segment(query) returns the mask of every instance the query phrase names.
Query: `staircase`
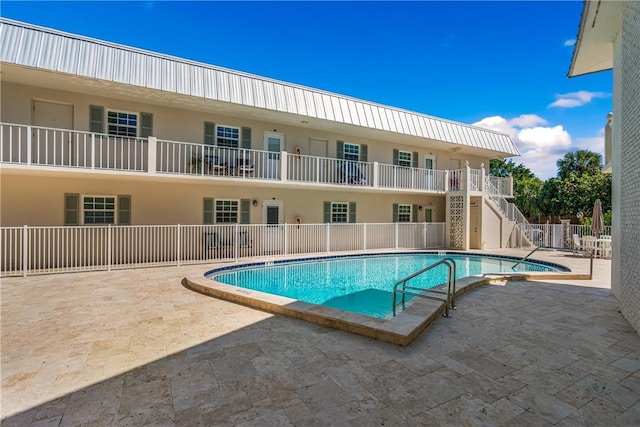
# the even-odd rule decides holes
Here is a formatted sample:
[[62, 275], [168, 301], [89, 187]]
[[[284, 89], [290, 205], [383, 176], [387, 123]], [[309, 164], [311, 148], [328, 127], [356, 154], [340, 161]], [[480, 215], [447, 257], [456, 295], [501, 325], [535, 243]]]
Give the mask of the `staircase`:
[[514, 227], [508, 242], [508, 247], [514, 248], [529, 247], [534, 246], [532, 237], [534, 232], [531, 225], [514, 203], [509, 202], [502, 193], [498, 190], [487, 176], [483, 188], [484, 195], [492, 202], [494, 206], [502, 215], [506, 219], [515, 223]]

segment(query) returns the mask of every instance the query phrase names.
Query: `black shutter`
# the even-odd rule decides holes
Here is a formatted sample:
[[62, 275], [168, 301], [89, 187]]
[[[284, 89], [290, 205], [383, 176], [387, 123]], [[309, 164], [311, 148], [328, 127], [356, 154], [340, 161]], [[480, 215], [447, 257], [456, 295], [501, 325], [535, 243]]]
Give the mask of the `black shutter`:
[[360, 161], [365, 162], [367, 162], [368, 156], [368, 148], [367, 144], [361, 144], [360, 147]]
[[212, 198], [204, 198], [203, 201], [203, 224], [207, 225], [212, 224], [214, 224], [214, 199]]
[[251, 149], [252, 132], [250, 127], [242, 127], [241, 130], [241, 148], [246, 149]]
[[251, 203], [250, 199], [241, 199], [240, 204], [240, 223], [243, 224], [250, 224], [250, 207]]
[[331, 202], [327, 201], [323, 201], [323, 217], [324, 223], [330, 223], [331, 221]]
[[398, 165], [399, 161], [399, 150], [397, 149], [393, 149], [393, 165]]
[[79, 194], [73, 193], [65, 193], [64, 198], [64, 226], [74, 226], [79, 225]]
[[349, 223], [355, 223], [356, 221], [356, 203], [354, 202], [349, 202]]
[[395, 203], [393, 204], [392, 221], [393, 223], [398, 222], [399, 212], [399, 204]]
[[412, 167], [417, 168], [418, 166], [419, 156], [418, 152], [413, 152], [412, 155]]
[[104, 108], [99, 106], [95, 106], [91, 105], [90, 108], [90, 124], [89, 131], [95, 133], [104, 133]]
[[204, 144], [213, 146], [216, 142], [215, 137], [215, 124], [211, 122], [204, 122]]
[[344, 142], [339, 140], [338, 139], [336, 146], [336, 158], [339, 159], [344, 159]]
[[118, 195], [118, 225], [131, 225], [131, 195]]
[[140, 137], [145, 138], [153, 135], [153, 115], [150, 113], [140, 113]]

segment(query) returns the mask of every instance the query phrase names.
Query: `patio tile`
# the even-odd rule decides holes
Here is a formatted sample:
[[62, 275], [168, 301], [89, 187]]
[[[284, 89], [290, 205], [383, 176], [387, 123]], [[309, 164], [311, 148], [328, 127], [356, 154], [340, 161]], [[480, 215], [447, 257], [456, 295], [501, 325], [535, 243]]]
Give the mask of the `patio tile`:
[[[610, 425], [638, 425], [640, 373], [635, 367], [640, 339], [617, 311], [617, 302], [600, 279], [581, 281], [512, 282], [482, 287], [459, 298], [451, 318], [439, 318], [408, 347], [395, 346], [291, 318], [274, 315], [194, 293], [179, 284], [183, 277], [202, 273], [206, 265], [3, 279], [0, 298], [1, 316], [2, 425], [264, 425], [344, 426], [385, 425], [421, 426], [445, 423], [450, 419], [483, 425], [544, 426], [552, 421], [564, 426], [592, 425], [613, 419]], [[610, 265], [598, 259], [595, 267]]]
[[572, 413], [576, 410], [576, 408], [548, 394], [529, 386], [517, 391], [508, 397], [510, 401], [517, 404], [527, 411], [532, 413], [540, 417], [553, 424], [558, 422]]

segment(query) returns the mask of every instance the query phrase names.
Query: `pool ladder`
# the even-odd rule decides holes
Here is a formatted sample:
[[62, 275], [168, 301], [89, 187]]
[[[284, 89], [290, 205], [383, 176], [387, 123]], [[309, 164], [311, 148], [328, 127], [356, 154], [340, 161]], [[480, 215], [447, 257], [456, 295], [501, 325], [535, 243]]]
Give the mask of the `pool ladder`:
[[[455, 309], [456, 267], [455, 261], [451, 258], [447, 257], [416, 272], [398, 281], [394, 284], [393, 295], [393, 315], [396, 315], [397, 304], [402, 304], [403, 311], [405, 307], [406, 295], [408, 295], [436, 300], [445, 302], [445, 311], [442, 316], [449, 317], [449, 309]], [[447, 290], [408, 286], [407, 282], [412, 279], [429, 271], [441, 265], [447, 266]], [[397, 294], [403, 295], [400, 303], [397, 302]], [[421, 291], [419, 293], [413, 291]]]

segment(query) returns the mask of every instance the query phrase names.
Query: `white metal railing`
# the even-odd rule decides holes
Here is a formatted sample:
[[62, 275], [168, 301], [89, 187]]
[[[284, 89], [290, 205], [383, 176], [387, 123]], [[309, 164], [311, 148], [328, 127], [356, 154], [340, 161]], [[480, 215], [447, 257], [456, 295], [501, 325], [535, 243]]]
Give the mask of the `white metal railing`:
[[445, 175], [446, 171], [406, 167], [394, 165], [379, 164], [379, 179], [378, 186], [386, 188], [411, 189], [420, 190], [441, 192], [445, 191]]
[[445, 244], [445, 223], [401, 223], [371, 224], [362, 223], [358, 224], [301, 224], [255, 225], [224, 224], [218, 225], [180, 225], [41, 227], [0, 227], [0, 267], [2, 276], [57, 273], [66, 272], [101, 270], [211, 262], [217, 260], [234, 260], [251, 257], [380, 249], [413, 249], [442, 248]]
[[156, 169], [158, 173], [226, 176], [274, 180], [279, 180], [281, 176], [281, 167], [280, 163], [281, 153], [258, 150], [235, 148], [162, 140], [157, 140], [157, 156]]
[[0, 162], [42, 166], [64, 167], [90, 169], [102, 169], [144, 172], [148, 170], [148, 148], [146, 139], [140, 138], [123, 137], [72, 130], [49, 128], [34, 126], [0, 123]]
[[484, 188], [485, 192], [496, 205], [507, 219], [516, 223], [515, 232], [510, 236], [509, 247], [517, 247], [530, 246], [535, 244], [535, 237], [536, 231], [514, 203], [509, 202], [505, 199], [505, 195], [500, 192], [493, 184], [491, 177], [486, 177]]
[[296, 154], [288, 154], [287, 159], [287, 180], [292, 181], [325, 184], [332, 184], [356, 186], [374, 186], [373, 163], [330, 158], [309, 156]]
[[459, 169], [457, 170], [449, 170], [449, 191], [461, 191], [465, 189], [466, 171], [465, 169]]
[[[553, 224], [547, 223], [545, 224], [530, 224], [530, 239], [533, 245], [538, 246], [544, 246], [568, 249], [575, 249], [575, 244], [573, 237], [574, 233], [580, 237], [593, 235], [591, 227], [586, 225], [568, 224]], [[600, 236], [611, 236], [611, 226], [605, 226], [604, 231]]]
[[[145, 138], [130, 138], [72, 130], [58, 129], [26, 125], [0, 123], [0, 163], [22, 164], [32, 166], [47, 166], [187, 175], [199, 175], [211, 177], [232, 177], [328, 184], [440, 192], [465, 190], [467, 183], [466, 168], [448, 171], [406, 167], [368, 162], [360, 162], [279, 152], [212, 146], [195, 143], [161, 140], [154, 137]], [[512, 195], [512, 179], [491, 177], [491, 181], [499, 193], [508, 197]], [[469, 190], [482, 191], [482, 170], [469, 169]]]
[[505, 197], [513, 197], [513, 181], [512, 177], [506, 177], [488, 176], [489, 181], [497, 191], [497, 192]]

